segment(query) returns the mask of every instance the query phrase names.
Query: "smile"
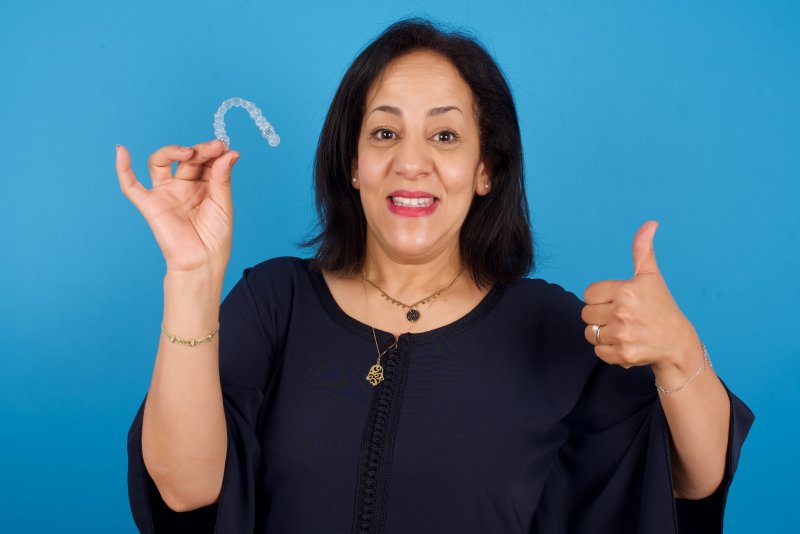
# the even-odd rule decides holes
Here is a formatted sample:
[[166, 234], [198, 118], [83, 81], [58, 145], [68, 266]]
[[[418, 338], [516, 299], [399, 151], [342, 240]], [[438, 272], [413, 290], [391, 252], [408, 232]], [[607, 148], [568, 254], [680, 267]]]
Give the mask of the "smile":
[[414, 207], [428, 207], [434, 204], [434, 197], [414, 198], [409, 198], [396, 196], [394, 197], [390, 197], [392, 202], [395, 206]]
[[387, 199], [387, 203], [390, 213], [404, 217], [422, 217], [434, 213], [438, 205], [438, 199], [430, 193], [422, 191], [411, 191], [399, 190], [391, 193]]

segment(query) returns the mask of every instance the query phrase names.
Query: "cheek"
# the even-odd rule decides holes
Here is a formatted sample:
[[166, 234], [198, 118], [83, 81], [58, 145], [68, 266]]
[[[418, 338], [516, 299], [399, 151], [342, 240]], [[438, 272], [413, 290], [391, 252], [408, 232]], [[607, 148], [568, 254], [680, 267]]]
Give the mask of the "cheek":
[[464, 161], [441, 165], [439, 169], [442, 182], [449, 196], [454, 196], [471, 198], [475, 192], [476, 184], [476, 166], [472, 164], [465, 164]]
[[387, 156], [382, 157], [378, 154], [375, 154], [370, 151], [362, 152], [357, 159], [357, 171], [361, 182], [367, 184], [378, 181], [381, 178], [386, 175], [387, 171], [391, 165], [391, 159]]

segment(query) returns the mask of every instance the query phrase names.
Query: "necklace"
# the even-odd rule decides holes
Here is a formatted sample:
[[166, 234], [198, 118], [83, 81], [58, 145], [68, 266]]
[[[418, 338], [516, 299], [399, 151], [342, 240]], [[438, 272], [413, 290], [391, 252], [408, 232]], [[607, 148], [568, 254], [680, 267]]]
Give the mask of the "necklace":
[[382, 290], [377, 284], [366, 278], [365, 274], [362, 270], [362, 279], [367, 282], [379, 291], [383, 297], [390, 302], [403, 308], [408, 310], [406, 314], [406, 318], [408, 321], [413, 323], [419, 320], [422, 316], [417, 307], [433, 300], [452, 287], [463, 271], [459, 271], [455, 278], [445, 287], [440, 289], [428, 296], [411, 304], [407, 304], [391, 297]]
[[[380, 363], [381, 358], [384, 354], [397, 345], [397, 339], [387, 348], [382, 352], [380, 351], [375, 330], [370, 321], [369, 324], [372, 332], [377, 354], [377, 358], [376, 362], [369, 370], [366, 379], [373, 387], [377, 385], [384, 380], [383, 368]], [[365, 306], [367, 306], [367, 311], [369, 312], [367, 299], [366, 286], [367, 285], [363, 284], [365, 300]], [[366, 279], [362, 272], [362, 279], [366, 281]]]
[[374, 328], [370, 324], [372, 330], [376, 348], [378, 355], [376, 363], [371, 367], [365, 379], [373, 386], [377, 386], [384, 379], [383, 368], [380, 363], [380, 359], [384, 354], [397, 345], [397, 341], [394, 341], [388, 348], [381, 352], [378, 346], [377, 340]]

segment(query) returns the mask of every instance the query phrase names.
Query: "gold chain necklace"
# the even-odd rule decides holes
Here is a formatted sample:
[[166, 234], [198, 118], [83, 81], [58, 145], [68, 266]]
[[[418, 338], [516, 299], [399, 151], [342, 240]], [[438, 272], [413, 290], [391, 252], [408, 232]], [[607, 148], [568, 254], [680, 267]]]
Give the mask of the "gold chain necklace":
[[[439, 290], [430, 296], [418, 301], [411, 305], [407, 305], [390, 297], [378, 286], [366, 278], [365, 274], [362, 270], [362, 282], [364, 290], [365, 303], [368, 318], [371, 314], [369, 308], [365, 281], [368, 282], [381, 292], [385, 299], [410, 310], [405, 317], [414, 324], [421, 316], [420, 312], [415, 307], [433, 300], [445, 291], [451, 288], [461, 273], [461, 270], [452, 281], [444, 288]], [[369, 322], [373, 337], [376, 349], [377, 357], [376, 363], [371, 367], [365, 379], [374, 387], [384, 380], [383, 368], [380, 363], [381, 357], [390, 350], [397, 347], [398, 340], [396, 340], [388, 347], [384, 351], [380, 351], [374, 326]]]
[[445, 287], [438, 290], [432, 294], [411, 304], [407, 304], [391, 297], [382, 290], [377, 284], [366, 278], [365, 274], [362, 270], [362, 279], [370, 284], [378, 290], [385, 299], [394, 304], [400, 306], [404, 309], [408, 309], [406, 315], [406, 319], [413, 323], [417, 321], [422, 317], [417, 307], [433, 300], [452, 287], [463, 271], [459, 271], [455, 278]]

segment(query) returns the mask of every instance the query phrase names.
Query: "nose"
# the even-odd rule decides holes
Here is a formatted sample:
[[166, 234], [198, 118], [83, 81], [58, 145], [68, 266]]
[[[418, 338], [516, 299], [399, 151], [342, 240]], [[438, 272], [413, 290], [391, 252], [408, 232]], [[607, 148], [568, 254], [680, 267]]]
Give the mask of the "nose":
[[431, 149], [422, 135], [411, 135], [409, 134], [394, 147], [396, 149], [393, 160], [393, 171], [399, 175], [409, 179], [414, 179], [431, 173], [433, 169], [433, 164], [430, 152]]

